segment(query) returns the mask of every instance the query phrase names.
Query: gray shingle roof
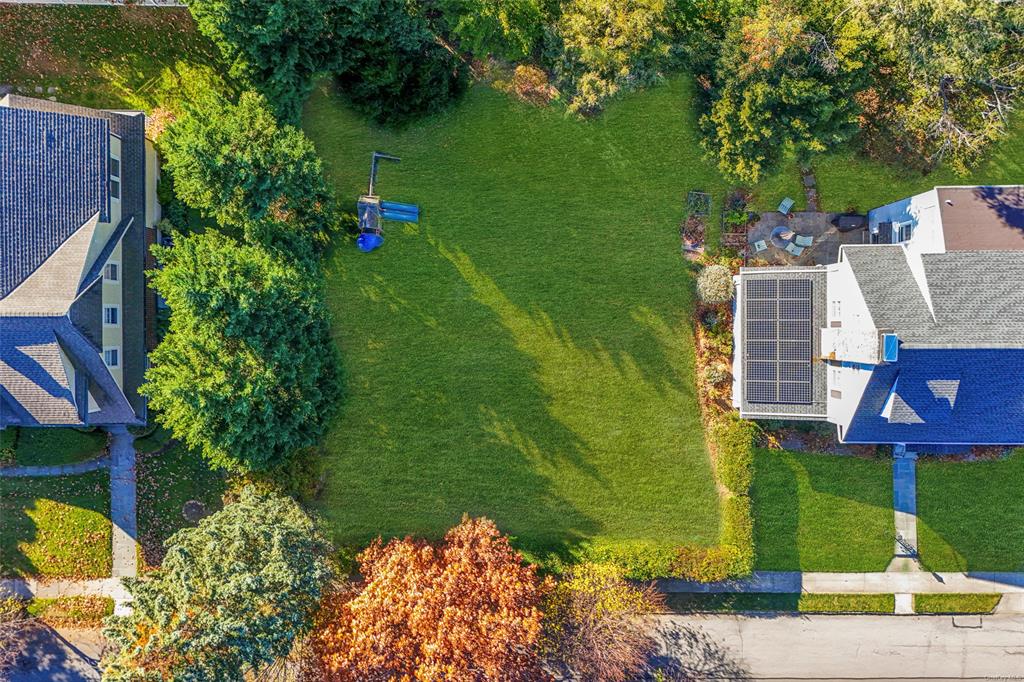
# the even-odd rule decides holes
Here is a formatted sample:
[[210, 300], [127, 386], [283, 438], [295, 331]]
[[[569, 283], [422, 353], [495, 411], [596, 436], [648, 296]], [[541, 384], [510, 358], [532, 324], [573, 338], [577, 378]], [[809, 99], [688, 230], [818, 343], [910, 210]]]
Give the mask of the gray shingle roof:
[[922, 255], [921, 260], [932, 305], [931, 311], [913, 274], [904, 249], [897, 245], [843, 246], [844, 256], [850, 264], [877, 328], [890, 328], [895, 330], [904, 348], [1024, 348], [1024, 260], [1018, 252], [984, 251], [962, 251]]
[[0, 299], [10, 293], [74, 232], [99, 212], [101, 221], [108, 219], [108, 191], [109, 125], [105, 119], [86, 118], [59, 113], [0, 107]]

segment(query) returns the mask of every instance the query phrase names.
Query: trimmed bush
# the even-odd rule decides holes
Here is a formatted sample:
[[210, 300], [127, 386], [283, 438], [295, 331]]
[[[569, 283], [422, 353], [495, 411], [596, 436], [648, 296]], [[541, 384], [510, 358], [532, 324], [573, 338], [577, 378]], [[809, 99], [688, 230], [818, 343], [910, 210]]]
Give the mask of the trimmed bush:
[[589, 543], [574, 553], [574, 559], [581, 562], [606, 563], [617, 565], [623, 569], [625, 577], [634, 580], [649, 580], [674, 575], [673, 566], [677, 559], [678, 549], [654, 543], [638, 541], [637, 542]]
[[709, 435], [715, 454], [718, 479], [730, 492], [739, 495], [747, 495], [752, 479], [753, 443], [756, 427], [752, 422], [740, 418], [734, 413], [730, 412], [712, 422], [709, 428]]
[[727, 302], [731, 300], [734, 294], [734, 284], [730, 270], [722, 265], [714, 264], [705, 267], [700, 273], [697, 280], [697, 292], [700, 298], [704, 303], [713, 305]]
[[728, 570], [729, 575], [733, 577], [747, 575], [752, 573], [754, 562], [753, 523], [750, 498], [745, 495], [735, 495], [726, 499], [723, 506], [722, 529], [721, 542], [723, 546], [732, 548]]

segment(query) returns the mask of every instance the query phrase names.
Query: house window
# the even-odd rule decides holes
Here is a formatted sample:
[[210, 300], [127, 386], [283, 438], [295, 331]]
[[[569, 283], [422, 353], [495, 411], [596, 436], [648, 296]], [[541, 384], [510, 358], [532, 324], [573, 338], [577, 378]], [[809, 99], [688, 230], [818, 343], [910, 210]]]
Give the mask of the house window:
[[119, 280], [119, 264], [112, 262], [107, 264], [104, 269], [104, 280], [115, 282]]
[[841, 382], [841, 374], [839, 368], [832, 368], [832, 384], [838, 386]]
[[116, 178], [120, 178], [120, 164], [119, 160], [111, 156], [109, 160], [110, 166], [110, 176]]
[[109, 183], [110, 187], [110, 196], [115, 199], [120, 199], [120, 185], [119, 180], [111, 179]]
[[906, 221], [908, 222], [899, 223], [895, 228], [897, 235], [897, 242], [903, 242], [908, 240], [911, 238], [913, 231], [913, 221]]
[[831, 316], [833, 319], [837, 319], [841, 318], [841, 300], [833, 300], [831, 303]]
[[106, 305], [103, 309], [103, 321], [105, 326], [116, 326], [120, 323], [119, 314], [119, 306], [115, 305]]
[[104, 350], [104, 361], [107, 366], [113, 368], [119, 367], [119, 348], [109, 348]]

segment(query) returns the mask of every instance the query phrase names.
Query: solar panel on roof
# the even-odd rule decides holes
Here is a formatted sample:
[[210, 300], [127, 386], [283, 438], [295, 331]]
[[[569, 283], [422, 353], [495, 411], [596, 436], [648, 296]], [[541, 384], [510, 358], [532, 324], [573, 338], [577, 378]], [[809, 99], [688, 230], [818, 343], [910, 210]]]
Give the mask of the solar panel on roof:
[[754, 403], [809, 404], [812, 400], [812, 373], [811, 369], [813, 338], [812, 309], [812, 281], [808, 279], [754, 279], [743, 282], [746, 320], [744, 330], [744, 364], [746, 401]]

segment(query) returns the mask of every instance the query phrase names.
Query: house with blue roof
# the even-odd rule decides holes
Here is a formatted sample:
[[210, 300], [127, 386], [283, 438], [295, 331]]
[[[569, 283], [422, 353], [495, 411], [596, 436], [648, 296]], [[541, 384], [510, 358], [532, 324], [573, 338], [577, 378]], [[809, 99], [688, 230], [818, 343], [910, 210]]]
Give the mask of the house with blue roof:
[[993, 187], [943, 187], [870, 211], [867, 243], [842, 245], [837, 263], [802, 267], [743, 268], [735, 278], [736, 292], [733, 404], [745, 418], [827, 421], [836, 425], [840, 442], [898, 444], [920, 449], [989, 444], [1024, 444], [1024, 186]]
[[0, 428], [140, 424], [146, 422], [146, 402], [138, 392], [146, 367], [147, 327], [155, 313], [155, 299], [145, 283], [146, 254], [159, 214], [156, 192], [157, 165], [155, 151], [145, 138], [145, 116], [140, 112], [101, 111], [9, 94], [0, 100]]

